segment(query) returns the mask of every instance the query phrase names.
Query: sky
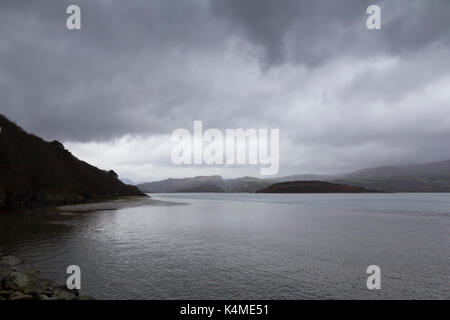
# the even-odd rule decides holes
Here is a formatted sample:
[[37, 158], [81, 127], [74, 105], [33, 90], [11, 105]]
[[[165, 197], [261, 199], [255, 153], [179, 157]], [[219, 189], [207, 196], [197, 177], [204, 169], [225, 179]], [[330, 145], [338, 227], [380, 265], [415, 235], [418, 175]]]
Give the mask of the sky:
[[[366, 167], [418, 163], [450, 159], [450, 27], [450, 1], [446, 0], [307, 0], [144, 0], [27, 1], [1, 0], [0, 8], [0, 111], [28, 131], [47, 139], [61, 141], [75, 156], [103, 169], [114, 169], [120, 176], [139, 182], [169, 178], [219, 174], [225, 177], [258, 176], [260, 166], [175, 166], [171, 160], [172, 143], [170, 137], [175, 129], [184, 128], [192, 132], [194, 120], [201, 120], [205, 129], [268, 128], [280, 129], [280, 175], [315, 173], [331, 174], [347, 172]], [[81, 7], [81, 30], [68, 30], [66, 8], [73, 3]], [[366, 25], [368, 5], [380, 5], [382, 30], [369, 30]]]

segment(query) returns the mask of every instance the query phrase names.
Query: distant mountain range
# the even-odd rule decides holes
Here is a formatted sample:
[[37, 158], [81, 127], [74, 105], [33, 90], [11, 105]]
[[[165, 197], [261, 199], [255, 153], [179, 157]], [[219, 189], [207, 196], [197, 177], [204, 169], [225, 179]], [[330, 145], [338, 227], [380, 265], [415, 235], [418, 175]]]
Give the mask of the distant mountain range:
[[122, 183], [114, 171], [104, 171], [76, 158], [57, 141], [47, 142], [36, 136], [27, 133], [18, 126], [0, 114], [0, 208], [21, 207], [43, 204], [56, 204], [73, 203], [122, 196], [145, 196], [137, 187]]
[[[17, 207], [44, 204], [64, 204], [98, 200], [122, 196], [143, 196], [147, 193], [198, 192], [256, 192], [264, 190], [264, 192], [332, 192], [365, 192], [369, 190], [388, 192], [450, 192], [450, 160], [425, 164], [404, 166], [387, 166], [363, 169], [350, 173], [338, 175], [295, 175], [271, 178], [244, 177], [233, 179], [224, 179], [220, 176], [202, 176], [180, 179], [170, 179], [140, 184], [136, 187], [122, 182], [114, 171], [104, 171], [76, 158], [58, 141], [48, 142], [23, 130], [18, 126], [0, 114], [0, 208]], [[132, 183], [132, 181], [122, 178], [127, 182]], [[335, 185], [322, 183], [327, 182]]]
[[378, 190], [382, 190], [388, 192], [450, 192], [450, 160], [445, 161], [437, 162], [416, 165], [400, 166], [387, 166], [364, 169], [348, 174], [344, 175], [334, 182]]
[[325, 181], [328, 179], [338, 178], [327, 175], [301, 175], [289, 176], [278, 178], [268, 179], [264, 179], [253, 177], [245, 177], [233, 179], [224, 179], [220, 176], [216, 175], [214, 176], [199, 176], [191, 178], [186, 178], [176, 179], [172, 178], [148, 183], [138, 184], [137, 187], [144, 192], [153, 193], [165, 193], [180, 192], [190, 190], [190, 192], [196, 192], [193, 190], [206, 190], [204, 192], [216, 192], [214, 190], [223, 190], [221, 192], [227, 192], [231, 193], [238, 192], [255, 192], [276, 183], [290, 181], [307, 181], [314, 180]]
[[450, 175], [450, 160], [445, 161], [414, 165], [402, 166], [386, 166], [363, 169], [357, 171], [349, 174], [343, 175], [342, 178], [351, 180], [354, 179], [387, 178], [388, 177], [408, 177], [427, 176], [446, 175]]
[[263, 179], [255, 177], [245, 177], [233, 179], [224, 179], [220, 176], [204, 176], [191, 178], [175, 179], [169, 179], [136, 185], [142, 192], [156, 193], [187, 192], [216, 192], [215, 190], [224, 190], [219, 192], [256, 192], [266, 188], [276, 183], [296, 181], [322, 181], [331, 182], [343, 185], [358, 187], [370, 190], [374, 190], [386, 192], [450, 192], [450, 160], [444, 161], [424, 164], [403, 166], [387, 166], [363, 169], [350, 173], [338, 175], [315, 175], [311, 174], [301, 175], [294, 175], [267, 179]]

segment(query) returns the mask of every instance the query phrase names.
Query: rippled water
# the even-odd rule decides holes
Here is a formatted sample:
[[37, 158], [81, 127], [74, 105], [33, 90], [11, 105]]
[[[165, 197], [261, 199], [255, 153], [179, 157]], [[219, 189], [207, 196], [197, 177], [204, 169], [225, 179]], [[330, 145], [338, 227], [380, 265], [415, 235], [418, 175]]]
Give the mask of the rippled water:
[[[394, 299], [427, 298], [448, 299], [450, 295], [449, 282], [450, 244], [450, 194], [327, 194], [323, 195], [241, 194], [152, 194], [154, 199], [186, 203], [178, 205], [150, 205], [87, 213], [59, 214], [52, 211], [29, 214], [8, 214], [0, 216], [0, 249], [18, 256], [50, 278], [65, 284], [65, 268], [71, 264], [80, 265], [82, 272], [82, 292], [97, 298], [128, 299], [337, 299], [345, 298]], [[381, 290], [369, 291], [366, 287], [366, 267], [373, 264], [381, 266]]]

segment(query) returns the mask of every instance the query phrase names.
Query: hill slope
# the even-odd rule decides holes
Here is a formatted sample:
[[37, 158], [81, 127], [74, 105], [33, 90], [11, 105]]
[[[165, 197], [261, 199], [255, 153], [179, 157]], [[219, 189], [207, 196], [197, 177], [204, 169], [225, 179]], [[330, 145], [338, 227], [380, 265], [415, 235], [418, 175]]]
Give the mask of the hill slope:
[[450, 160], [443, 161], [423, 164], [403, 166], [386, 166], [371, 168], [362, 169], [352, 173], [344, 175], [340, 178], [351, 180], [356, 179], [361, 179], [380, 178], [389, 177], [428, 176], [446, 175], [450, 175]]
[[301, 180], [321, 180], [337, 178], [333, 176], [305, 175], [297, 175], [295, 176], [272, 178], [243, 177], [232, 179], [224, 179], [220, 176], [203, 176], [190, 178], [174, 179], [172, 178], [164, 180], [140, 184], [136, 186], [142, 191], [145, 192], [164, 193], [179, 192], [179, 190], [196, 190], [197, 187], [207, 184], [215, 187], [210, 190], [218, 190], [217, 192], [239, 193], [240, 192], [255, 192], [278, 182], [294, 181]]
[[387, 166], [363, 169], [343, 176], [333, 181], [333, 182], [390, 192], [450, 192], [450, 160], [415, 165], [401, 166]]
[[134, 186], [126, 185], [119, 180], [113, 171], [104, 171], [76, 158], [57, 141], [47, 142], [36, 136], [29, 134], [0, 114], [0, 207], [22, 207], [37, 204], [56, 204], [82, 202], [82, 201], [119, 196], [145, 196], [142, 192]]
[[196, 188], [205, 185], [216, 186], [217, 188], [224, 189], [224, 182], [221, 176], [198, 176], [191, 178], [184, 178], [180, 179], [172, 178], [153, 182], [145, 183], [137, 185], [140, 190], [144, 192], [155, 193], [163, 193], [180, 192], [180, 190], [184, 190]]
[[337, 180], [332, 182], [339, 183], [371, 189], [380, 190], [387, 192], [450, 192], [450, 175], [426, 175], [422, 176], [405, 176], [383, 177], [378, 177], [362, 179], [346, 180]]
[[272, 185], [264, 189], [257, 191], [259, 193], [361, 193], [374, 192], [369, 190], [359, 187], [350, 186], [319, 181], [292, 181], [288, 182], [277, 183]]
[[183, 189], [175, 191], [175, 192], [180, 193], [221, 193], [225, 192], [220, 186], [213, 184], [203, 184], [205, 185], [200, 185], [195, 187]]

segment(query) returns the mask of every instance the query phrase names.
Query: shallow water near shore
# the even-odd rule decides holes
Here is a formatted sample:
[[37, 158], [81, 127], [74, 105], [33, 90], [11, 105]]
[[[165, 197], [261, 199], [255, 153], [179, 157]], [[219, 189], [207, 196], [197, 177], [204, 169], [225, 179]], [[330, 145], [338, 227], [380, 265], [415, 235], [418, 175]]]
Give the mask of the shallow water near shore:
[[[82, 293], [100, 299], [335, 299], [350, 298], [373, 299], [448, 299], [450, 278], [450, 194], [152, 194], [152, 199], [162, 202], [145, 202], [129, 205], [62, 210], [48, 209], [26, 213], [0, 215], [0, 252], [17, 255], [45, 276], [59, 283], [65, 283], [67, 266], [74, 264], [82, 267]], [[381, 290], [369, 291], [366, 286], [366, 267], [374, 264], [381, 267]]]

